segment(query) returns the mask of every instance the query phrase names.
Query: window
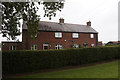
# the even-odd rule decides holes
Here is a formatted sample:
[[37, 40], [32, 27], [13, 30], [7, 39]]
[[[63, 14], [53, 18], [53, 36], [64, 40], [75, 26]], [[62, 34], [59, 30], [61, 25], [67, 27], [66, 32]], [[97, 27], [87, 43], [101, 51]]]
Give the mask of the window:
[[14, 45], [10, 46], [10, 50], [16, 50], [16, 46], [12, 46]]
[[77, 33], [72, 33], [72, 38], [79, 38], [79, 34]]
[[91, 44], [91, 47], [94, 47], [94, 44]]
[[62, 49], [62, 45], [58, 44], [57, 43], [55, 47], [57, 50]]
[[90, 38], [94, 38], [94, 34], [90, 34]]
[[55, 38], [62, 38], [62, 33], [60, 32], [55, 32]]
[[86, 47], [89, 45], [87, 43], [83, 43], [83, 46]]
[[49, 49], [49, 44], [45, 43], [44, 45], [43, 43], [43, 50], [45, 50]]
[[79, 48], [79, 45], [78, 44], [74, 44], [73, 47], [74, 48]]
[[31, 50], [37, 50], [37, 45], [32, 45], [31, 48]]

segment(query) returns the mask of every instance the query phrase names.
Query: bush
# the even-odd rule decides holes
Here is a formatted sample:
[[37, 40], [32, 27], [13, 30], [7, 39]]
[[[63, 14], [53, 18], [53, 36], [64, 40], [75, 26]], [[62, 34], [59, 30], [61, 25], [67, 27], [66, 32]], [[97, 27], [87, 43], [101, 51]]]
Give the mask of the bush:
[[109, 60], [118, 59], [119, 56], [120, 58], [120, 55], [118, 56], [120, 49], [120, 47], [97, 47], [95, 48], [86, 48], [72, 49], [58, 50], [54, 50], [38, 51], [4, 51], [2, 55], [3, 61], [3, 72], [4, 76], [6, 74], [25, 73], [23, 72], [34, 72], [39, 71], [45, 69], [51, 69], [58, 68], [66, 66], [80, 65], [93, 63], [103, 61]]

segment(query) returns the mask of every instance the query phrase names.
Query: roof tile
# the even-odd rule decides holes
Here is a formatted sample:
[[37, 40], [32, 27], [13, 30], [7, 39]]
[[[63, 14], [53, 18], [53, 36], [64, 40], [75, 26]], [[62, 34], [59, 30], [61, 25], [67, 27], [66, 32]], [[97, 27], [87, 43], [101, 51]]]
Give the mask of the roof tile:
[[[62, 23], [51, 22], [41, 21], [40, 22], [39, 30], [42, 31], [54, 31], [67, 32], [76, 32], [89, 33], [99, 33], [90, 26], [84, 25], [74, 24], [64, 23], [60, 24]], [[23, 29], [27, 29], [27, 26], [24, 22], [23, 25]]]

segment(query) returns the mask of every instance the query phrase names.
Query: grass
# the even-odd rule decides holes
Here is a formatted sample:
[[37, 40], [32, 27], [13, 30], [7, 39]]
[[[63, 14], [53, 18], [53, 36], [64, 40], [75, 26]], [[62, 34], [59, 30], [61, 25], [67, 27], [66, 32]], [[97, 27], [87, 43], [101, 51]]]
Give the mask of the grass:
[[111, 62], [100, 64], [95, 65], [91, 66], [84, 67], [71, 69], [64, 70], [52, 72], [39, 73], [35, 73], [30, 75], [27, 75], [17, 76], [17, 78], [118, 78], [118, 61], [113, 61]]

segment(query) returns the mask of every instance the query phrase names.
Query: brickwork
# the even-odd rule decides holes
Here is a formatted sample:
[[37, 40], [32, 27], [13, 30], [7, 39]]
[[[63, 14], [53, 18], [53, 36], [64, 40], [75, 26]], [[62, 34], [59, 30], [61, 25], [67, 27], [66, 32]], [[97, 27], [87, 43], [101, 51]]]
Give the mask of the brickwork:
[[87, 43], [90, 48], [91, 44], [94, 44], [96, 47], [98, 40], [97, 34], [94, 34], [94, 38], [90, 38], [90, 33], [79, 33], [79, 38], [72, 38], [72, 33], [64, 32], [62, 32], [62, 38], [55, 38], [55, 32], [39, 32], [39, 35], [38, 33], [37, 38], [33, 39], [35, 40], [25, 38], [24, 35], [25, 37], [25, 30], [23, 33], [23, 49], [30, 49], [33, 44], [37, 45], [38, 50], [39, 49], [43, 49], [43, 44], [47, 43], [48, 45], [49, 43], [49, 49], [55, 49], [56, 44], [61, 44], [63, 48], [71, 48], [71, 45], [76, 44], [78, 44], [82, 46], [83, 48], [83, 44], [86, 43]]
[[96, 33], [94, 34], [94, 38], [90, 38], [90, 33], [79, 33], [79, 38], [72, 38], [72, 33], [68, 32], [62, 32], [62, 38], [55, 38], [55, 32], [48, 32], [40, 31], [35, 39], [33, 40], [29, 38], [27, 38], [26, 32], [28, 31], [24, 30], [23, 29], [22, 42], [3, 42], [2, 46], [2, 50], [10, 50], [10, 46], [14, 45], [15, 47], [16, 45], [16, 50], [30, 50], [32, 45], [37, 45], [37, 49], [40, 50], [44, 49], [43, 48], [43, 44], [48, 44], [48, 48], [51, 49], [55, 49], [56, 44], [58, 44], [62, 45], [62, 48], [71, 48], [72, 45], [76, 44], [81, 45], [82, 48], [83, 46], [84, 45], [82, 44], [87, 43], [90, 48], [92, 43], [93, 44], [96, 46], [98, 42], [98, 34]]
[[[2, 50], [10, 50], [12, 46], [16, 46], [15, 47], [15, 50], [30, 50], [37, 47], [37, 50], [50, 49], [56, 49], [56, 46], [62, 46], [63, 49], [67, 48], [71, 48], [74, 45], [80, 45], [81, 47], [85, 47], [86, 44], [88, 47], [100, 45], [98, 43], [98, 32], [95, 31], [91, 26], [91, 21], [87, 22], [87, 25], [68, 24], [64, 23], [64, 19], [62, 18], [60, 18], [59, 21], [60, 24], [52, 22], [40, 22], [40, 27], [39, 31], [40, 30], [36, 38], [33, 40], [29, 38], [28, 39], [27, 30], [28, 29], [26, 24], [25, 23], [24, 21], [23, 23], [22, 40], [22, 42], [3, 42], [2, 46]], [[55, 38], [55, 32], [53, 31], [61, 31], [62, 33], [62, 38]], [[73, 38], [72, 36], [72, 32], [79, 32], [78, 35], [79, 33], [79, 38]], [[94, 38], [90, 38], [90, 34], [94, 34]], [[14, 47], [12, 47], [13, 49]], [[59, 49], [58, 47], [57, 49]], [[89, 33], [90, 32], [92, 33]]]
[[2, 48], [3, 52], [5, 50], [10, 50], [11, 45], [12, 46], [16, 46], [16, 50], [22, 50], [22, 42], [2, 42]]

